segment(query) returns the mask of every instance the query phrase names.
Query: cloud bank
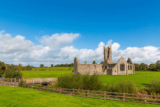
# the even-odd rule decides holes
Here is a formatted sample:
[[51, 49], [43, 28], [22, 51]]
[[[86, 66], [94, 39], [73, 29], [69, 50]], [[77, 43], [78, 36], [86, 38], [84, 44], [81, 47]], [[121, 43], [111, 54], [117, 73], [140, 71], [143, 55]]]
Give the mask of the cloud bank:
[[24, 36], [18, 35], [15, 37], [13, 37], [9, 34], [4, 31], [0, 31], [0, 61], [2, 61], [9, 64], [17, 64], [22, 63], [25, 67], [25, 65], [29, 65], [38, 66], [43, 63], [46, 66], [50, 66], [50, 64], [72, 63], [73, 63], [74, 57], [77, 57], [80, 61], [80, 63], [84, 63], [85, 59], [88, 63], [92, 63], [93, 60], [96, 60], [97, 64], [104, 60], [102, 59], [104, 58], [103, 53], [103, 46], [112, 46], [112, 56], [113, 62], [117, 62], [120, 57], [122, 56], [126, 59], [130, 57], [134, 63], [142, 63], [142, 62], [147, 64], [154, 63], [158, 60], [160, 59], [160, 52], [159, 47], [150, 46], [140, 47], [127, 47], [126, 49], [120, 50], [120, 44], [115, 42], [112, 42], [112, 40], [109, 40], [106, 44], [102, 42], [100, 42], [95, 50], [91, 49], [78, 49], [73, 46], [69, 46], [70, 43], [80, 36], [80, 34], [76, 34], [70, 33], [72, 34], [63, 33], [65, 34], [60, 34], [56, 33], [51, 36], [44, 36], [39, 40], [42, 45], [34, 45], [33, 41], [27, 40], [26, 40]]
[[53, 36], [46, 36], [48, 35], [41, 37], [43, 38], [39, 40], [41, 43], [52, 48], [57, 49], [61, 47], [66, 46], [70, 43], [75, 39], [81, 35], [77, 33], [78, 34], [72, 34], [74, 33], [69, 34], [65, 33], [64, 34], [60, 34], [56, 33], [56, 34], [51, 35]]

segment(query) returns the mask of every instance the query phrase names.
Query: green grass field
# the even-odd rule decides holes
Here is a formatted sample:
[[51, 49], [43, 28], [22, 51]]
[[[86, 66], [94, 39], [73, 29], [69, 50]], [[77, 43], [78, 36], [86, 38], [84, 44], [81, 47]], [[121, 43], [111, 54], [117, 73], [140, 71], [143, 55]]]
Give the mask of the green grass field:
[[61, 77], [59, 76], [66, 75], [71, 75], [72, 73], [73, 68], [70, 69], [70, 67], [51, 67], [53, 68], [49, 67], [51, 68], [33, 68], [32, 71], [21, 71], [23, 76], [23, 78], [52, 78], [50, 77], [54, 78]]
[[[56, 71], [62, 70], [66, 71], [64, 70], [70, 70], [70, 67], [44, 67], [42, 68], [32, 68], [32, 71], [45, 71], [43, 70], [55, 71], [58, 70]], [[73, 67], [72, 68], [73, 70]]]
[[51, 93], [34, 90], [18, 87], [14, 87], [0, 86], [0, 107], [136, 107], [159, 107], [159, 105], [148, 104], [138, 103], [125, 102], [117, 101], [106, 100], [96, 99], [87, 98], [79, 97], [68, 96], [60, 94]]
[[136, 85], [139, 89], [140, 88], [146, 87], [146, 85], [150, 84], [152, 81], [153, 80], [155, 79], [160, 80], [160, 72], [154, 72], [144, 71], [146, 72], [142, 71], [136, 71], [135, 74], [123, 75], [99, 75], [100, 80], [105, 84], [107, 83], [111, 84], [115, 84], [119, 81], [124, 81], [122, 80], [127, 81], [133, 81]]
[[[125, 81], [133, 81], [136, 85], [138, 88], [142, 88], [146, 86], [146, 85], [151, 83], [152, 81], [152, 80], [156, 79], [160, 80], [160, 72], [143, 71], [136, 71], [135, 74], [125, 75], [99, 75], [100, 80], [105, 84], [107, 83], [111, 84], [115, 84], [120, 81], [124, 80]], [[33, 70], [31, 71], [21, 71], [23, 75], [23, 78], [46, 78], [55, 77], [55, 78], [59, 77], [63, 75], [72, 75], [72, 73], [73, 67], [70, 71], [69, 68], [71, 67], [55, 67], [51, 68], [33, 68]]]

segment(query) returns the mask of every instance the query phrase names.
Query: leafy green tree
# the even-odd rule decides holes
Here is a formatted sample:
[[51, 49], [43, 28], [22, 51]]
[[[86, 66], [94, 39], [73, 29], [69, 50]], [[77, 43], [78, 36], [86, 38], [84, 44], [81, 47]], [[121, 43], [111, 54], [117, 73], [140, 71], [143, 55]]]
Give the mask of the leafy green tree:
[[146, 70], [145, 65], [146, 64], [142, 63], [140, 65], [140, 70], [145, 71]]
[[32, 71], [32, 67], [29, 65], [27, 65], [26, 68], [26, 70], [30, 71], [31, 69]]
[[104, 64], [104, 61], [103, 61], [99, 64]]
[[140, 65], [137, 63], [133, 64], [135, 65], [135, 71], [140, 71], [141, 69], [140, 70]]
[[150, 70], [155, 71], [157, 70], [156, 67], [157, 69], [156, 64], [150, 64], [149, 68], [150, 66]]
[[13, 69], [9, 69], [5, 71], [5, 78], [22, 78], [22, 73], [19, 71]]
[[20, 62], [18, 66], [21, 67], [22, 67], [22, 64]]
[[156, 67], [159, 63], [160, 65], [160, 60], [156, 61]]
[[0, 77], [3, 75], [5, 70], [6, 70], [5, 63], [0, 61]]
[[51, 64], [51, 67], [53, 67], [53, 64]]
[[97, 64], [95, 60], [94, 60], [92, 64]]
[[157, 70], [160, 70], [160, 61], [159, 59], [156, 63]]
[[23, 64], [19, 63], [18, 67], [21, 72], [22, 69], [22, 65]]
[[44, 66], [44, 64], [40, 64], [40, 67], [43, 68]]

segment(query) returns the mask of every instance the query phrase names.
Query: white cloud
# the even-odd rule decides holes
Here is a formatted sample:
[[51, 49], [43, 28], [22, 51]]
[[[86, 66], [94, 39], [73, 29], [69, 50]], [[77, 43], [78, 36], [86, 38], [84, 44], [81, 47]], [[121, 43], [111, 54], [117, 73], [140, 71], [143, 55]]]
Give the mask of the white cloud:
[[[74, 57], [77, 57], [80, 61], [83, 64], [86, 59], [88, 63], [92, 63], [93, 60], [96, 60], [97, 64], [104, 60], [102, 59], [104, 58], [103, 53], [103, 46], [112, 46], [112, 58], [114, 62], [117, 62], [120, 57], [122, 56], [126, 59], [130, 57], [134, 63], [141, 63], [143, 62], [148, 64], [153, 63], [160, 59], [160, 51], [158, 47], [151, 46], [139, 47], [141, 48], [135, 47], [127, 47], [126, 49], [120, 50], [120, 44], [115, 42], [112, 43], [112, 40], [108, 40], [107, 44], [100, 42], [95, 50], [91, 49], [78, 49], [73, 46], [67, 46], [67, 44], [71, 43], [74, 39], [78, 37], [80, 34], [53, 34], [51, 37], [45, 36], [41, 39], [41, 43], [45, 44], [47, 46], [38, 45], [34, 45], [34, 43], [29, 40], [25, 40], [25, 36], [17, 35], [17, 36], [13, 38], [10, 34], [4, 33], [4, 31], [0, 31], [0, 61], [11, 64], [11, 63], [16, 64], [22, 63], [24, 65], [31, 65], [38, 66], [42, 63], [46, 66], [50, 66], [50, 64], [71, 63], [73, 63]], [[63, 46], [65, 47], [60, 47]]]
[[47, 35], [42, 37], [42, 39], [40, 39], [40, 42], [47, 46], [48, 46], [54, 49], [57, 49], [63, 46], [66, 46], [70, 43], [75, 39], [81, 35], [78, 33], [74, 34], [72, 33], [68, 34], [66, 33], [62, 34], [64, 33], [60, 34], [56, 33], [56, 34], [51, 35], [53, 36], [47, 36]]
[[4, 34], [3, 35], [4, 31], [1, 31], [0, 34], [0, 60], [6, 63], [20, 63], [25, 64], [27, 62], [37, 61], [39, 57], [43, 56], [43, 55], [47, 54], [47, 53], [50, 49], [49, 47], [45, 47], [41, 45], [39, 45], [35, 46], [30, 40], [25, 40], [25, 37], [23, 36], [18, 35], [14, 38], [9, 34]]
[[5, 33], [7, 34], [3, 34], [4, 32], [3, 30], [0, 34], [0, 52], [3, 53], [13, 53], [19, 51], [25, 51], [29, 49], [29, 48], [33, 46], [33, 43], [31, 41], [27, 40], [25, 40], [25, 37], [18, 35], [14, 38], [9, 34]]

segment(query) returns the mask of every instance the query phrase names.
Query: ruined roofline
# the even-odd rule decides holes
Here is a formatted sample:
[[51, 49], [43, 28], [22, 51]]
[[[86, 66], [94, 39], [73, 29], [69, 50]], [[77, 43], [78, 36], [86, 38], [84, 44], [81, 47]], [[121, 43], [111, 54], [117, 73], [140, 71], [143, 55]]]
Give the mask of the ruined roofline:
[[79, 63], [79, 65], [104, 65], [102, 64], [87, 64]]
[[128, 57], [127, 63], [130, 62], [130, 64], [133, 64], [132, 60], [129, 58]]

